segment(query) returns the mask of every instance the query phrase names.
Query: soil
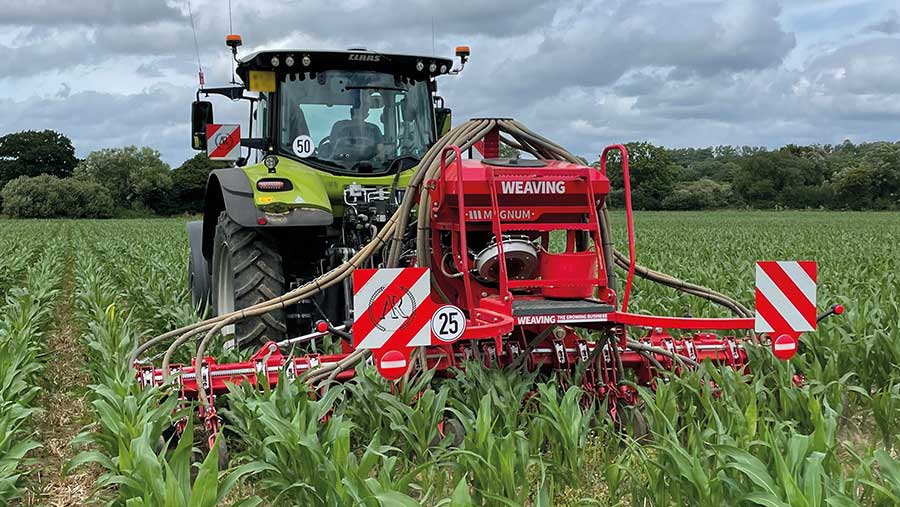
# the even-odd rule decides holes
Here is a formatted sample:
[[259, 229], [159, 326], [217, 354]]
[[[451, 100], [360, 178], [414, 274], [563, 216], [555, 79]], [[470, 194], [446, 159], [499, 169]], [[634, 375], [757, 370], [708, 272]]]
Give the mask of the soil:
[[36, 438], [43, 446], [33, 452], [34, 463], [30, 468], [22, 505], [38, 505], [54, 507], [84, 506], [93, 504], [92, 495], [99, 472], [98, 467], [82, 467], [67, 474], [62, 469], [77, 453], [70, 443], [92, 419], [88, 404], [87, 389], [90, 379], [85, 363], [86, 355], [74, 311], [75, 299], [75, 283], [71, 245], [69, 241], [62, 283], [62, 291], [55, 310], [55, 320], [47, 336], [46, 367], [37, 404], [43, 411], [33, 419], [36, 432]]

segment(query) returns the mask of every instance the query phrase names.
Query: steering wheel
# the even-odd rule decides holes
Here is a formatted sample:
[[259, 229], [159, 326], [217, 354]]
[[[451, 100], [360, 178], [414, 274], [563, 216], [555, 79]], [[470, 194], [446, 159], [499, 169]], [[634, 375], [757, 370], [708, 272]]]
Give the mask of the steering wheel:
[[337, 161], [360, 161], [373, 159], [377, 154], [377, 144], [374, 139], [369, 137], [353, 136], [347, 136], [334, 140], [326, 138], [333, 147], [330, 159]]
[[331, 142], [330, 136], [325, 136], [320, 142], [316, 150], [317, 156], [326, 159], [331, 159], [334, 147]]

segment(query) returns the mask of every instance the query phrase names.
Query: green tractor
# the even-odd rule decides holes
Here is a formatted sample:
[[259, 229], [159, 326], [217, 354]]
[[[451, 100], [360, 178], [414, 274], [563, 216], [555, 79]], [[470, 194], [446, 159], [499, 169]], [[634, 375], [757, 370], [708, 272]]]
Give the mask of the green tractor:
[[[460, 72], [469, 55], [468, 47], [456, 48], [461, 65], [454, 70], [452, 59], [379, 53], [357, 48], [344, 51], [265, 50], [238, 59], [239, 36], [225, 39], [234, 54], [239, 82], [225, 87], [200, 87], [192, 107], [192, 147], [209, 152], [212, 158], [235, 160], [235, 167], [212, 171], [208, 179], [202, 220], [186, 224], [191, 248], [189, 271], [194, 306], [218, 316], [276, 297], [313, 279], [346, 261], [373, 237], [393, 213], [421, 157], [450, 126], [450, 111], [437, 94], [436, 77]], [[243, 320], [223, 331], [233, 336], [228, 345], [245, 348], [313, 333], [325, 322], [338, 327], [351, 319], [352, 291], [349, 283], [326, 290], [319, 297], [273, 312]], [[220, 95], [232, 100], [247, 100], [250, 105], [250, 137], [241, 138], [238, 131], [226, 136], [227, 128], [213, 123], [212, 104], [200, 96]]]

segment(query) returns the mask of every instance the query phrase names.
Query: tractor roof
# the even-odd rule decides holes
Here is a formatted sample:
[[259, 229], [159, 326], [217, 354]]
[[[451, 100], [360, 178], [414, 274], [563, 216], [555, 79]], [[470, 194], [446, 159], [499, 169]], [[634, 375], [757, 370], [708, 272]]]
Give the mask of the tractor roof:
[[[249, 70], [275, 71], [280, 73], [317, 72], [327, 70], [370, 70], [402, 75], [419, 80], [446, 74], [451, 70], [453, 63], [452, 59], [427, 56], [404, 55], [379, 53], [367, 50], [325, 51], [298, 49], [281, 49], [277, 50], [264, 50], [250, 54], [240, 59], [236, 73], [247, 83]], [[292, 61], [292, 65], [287, 64]]]

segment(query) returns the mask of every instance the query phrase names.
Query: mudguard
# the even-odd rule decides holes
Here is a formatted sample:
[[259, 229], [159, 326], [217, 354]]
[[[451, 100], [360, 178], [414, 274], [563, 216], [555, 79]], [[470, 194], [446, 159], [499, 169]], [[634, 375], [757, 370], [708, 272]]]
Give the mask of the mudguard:
[[265, 218], [268, 226], [319, 226], [330, 225], [333, 221], [333, 214], [324, 210], [299, 207], [284, 213], [268, 213], [259, 209], [254, 200], [254, 194], [249, 179], [242, 168], [217, 169], [211, 173], [207, 188], [207, 195], [216, 190], [213, 186], [217, 186], [224, 200], [224, 209], [233, 220], [243, 227], [256, 227], [260, 225], [259, 218]]
[[212, 253], [212, 240], [220, 211], [224, 211], [237, 223], [243, 227], [279, 227], [324, 226], [332, 224], [334, 219], [331, 212], [316, 208], [298, 207], [279, 213], [266, 212], [258, 208], [254, 199], [254, 193], [249, 179], [243, 168], [229, 168], [211, 171], [207, 184], [203, 226], [203, 255], [210, 260]]
[[210, 290], [211, 286], [209, 265], [202, 252], [203, 236], [203, 221], [191, 221], [186, 224], [190, 250], [188, 267], [189, 273], [189, 280], [193, 306], [196, 308], [201, 315], [205, 312], [210, 300]]

